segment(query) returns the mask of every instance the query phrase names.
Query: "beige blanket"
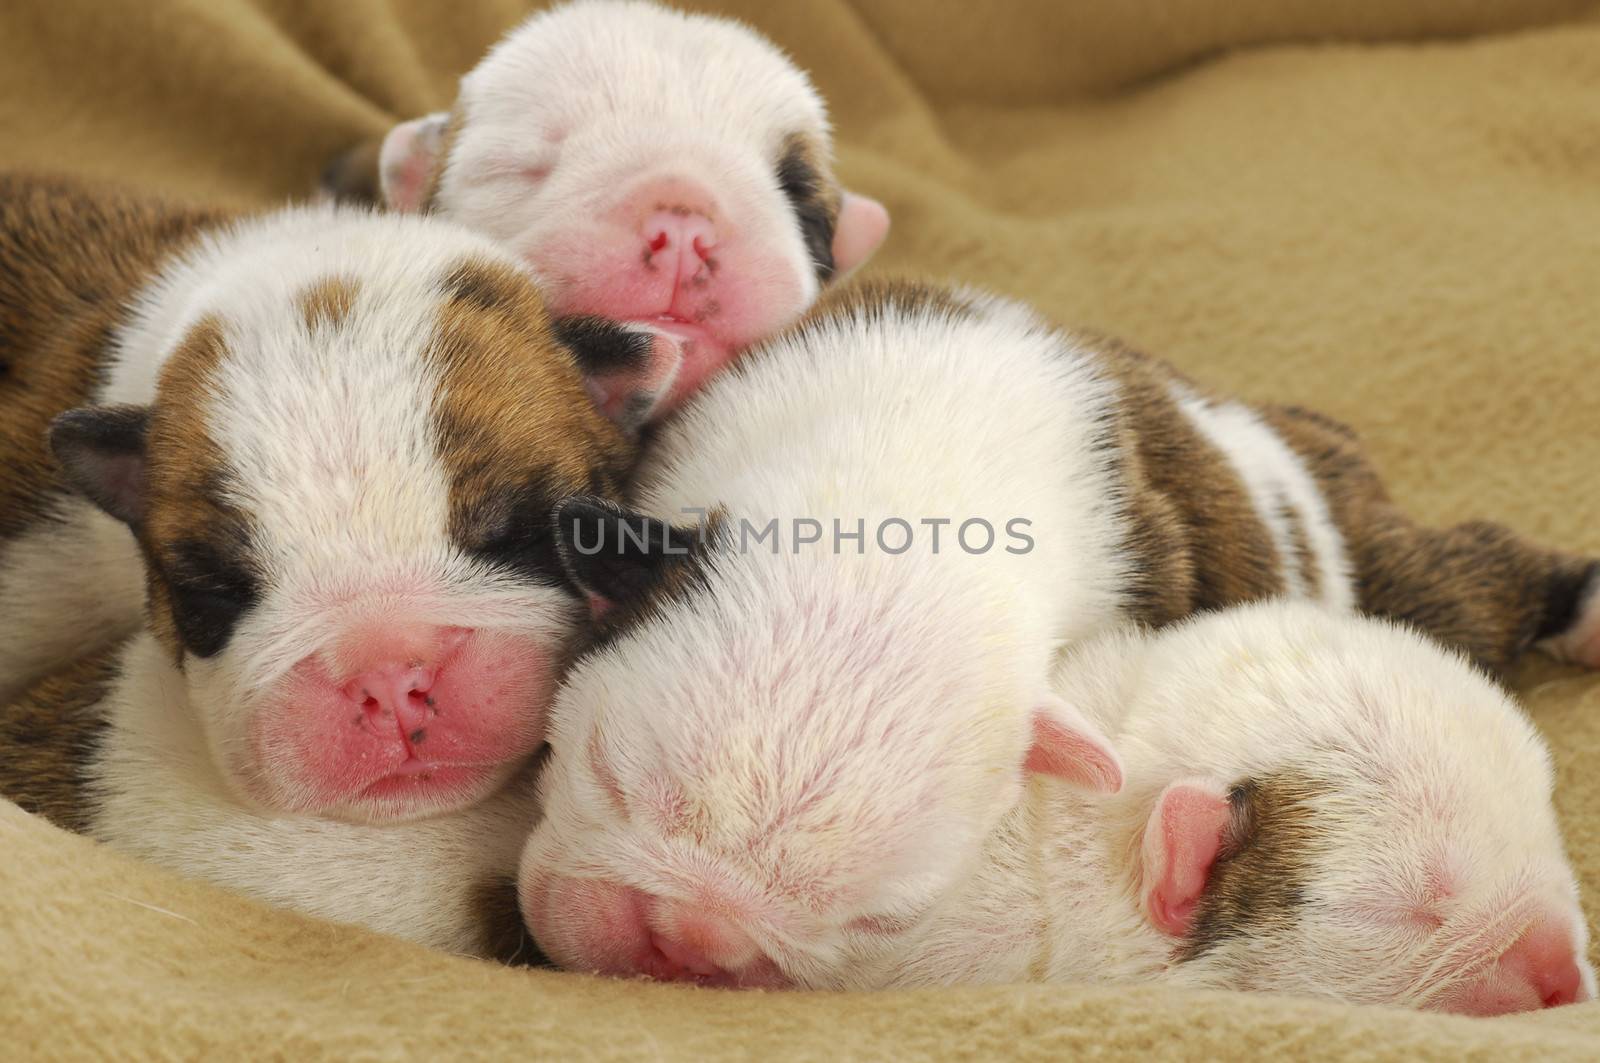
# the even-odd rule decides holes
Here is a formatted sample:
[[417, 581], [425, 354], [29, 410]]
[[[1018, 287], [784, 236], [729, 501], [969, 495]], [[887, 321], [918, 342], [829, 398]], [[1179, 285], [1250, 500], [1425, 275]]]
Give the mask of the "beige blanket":
[[[732, 0], [709, 6], [749, 17], [813, 71], [837, 118], [843, 178], [890, 205], [896, 227], [875, 268], [958, 277], [1027, 297], [1060, 319], [1122, 334], [1222, 388], [1316, 406], [1361, 428], [1399, 498], [1430, 521], [1493, 517], [1563, 547], [1600, 553], [1600, 30], [1586, 3], [1529, 0]], [[853, 996], [735, 994], [494, 968], [280, 913], [130, 862], [0, 804], [0, 1055], [30, 1057], [431, 1058], [463, 1052], [564, 1058], [735, 1057], [1147, 1057], [1600, 1058], [1600, 1003], [1485, 1021], [1243, 995], [1050, 986]], [[0, 5], [0, 162], [104, 176], [193, 196], [269, 204], [303, 192], [335, 149], [449, 100], [454, 80], [527, 6], [514, 0], [100, 0], [10, 0]], [[1590, 908], [1600, 914], [1600, 679], [1537, 661], [1518, 677], [1529, 708], [1557, 752], [1559, 805]]]

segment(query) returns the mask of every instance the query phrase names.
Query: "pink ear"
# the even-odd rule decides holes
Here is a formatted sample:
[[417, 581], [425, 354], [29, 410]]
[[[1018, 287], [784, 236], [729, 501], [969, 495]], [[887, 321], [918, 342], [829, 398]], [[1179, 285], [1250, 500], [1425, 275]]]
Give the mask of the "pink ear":
[[1050, 694], [1035, 709], [1032, 722], [1032, 742], [1024, 766], [1029, 771], [1051, 775], [1089, 791], [1108, 794], [1119, 792], [1123, 786], [1124, 776], [1120, 758], [1109, 741], [1092, 723], [1060, 699]]
[[422, 209], [424, 197], [436, 168], [442, 164], [443, 136], [448, 119], [447, 112], [439, 112], [396, 125], [386, 136], [381, 147], [379, 162], [380, 180], [384, 201], [391, 210], [412, 214]]
[[876, 200], [846, 190], [843, 195], [832, 246], [835, 269], [840, 276], [853, 270], [865, 262], [883, 242], [889, 230], [890, 218], [887, 209]]
[[1213, 780], [1195, 779], [1175, 782], [1162, 791], [1146, 825], [1142, 846], [1144, 901], [1147, 914], [1156, 927], [1169, 935], [1184, 936], [1192, 926], [1196, 906], [1204, 891], [1231, 814], [1226, 788]]

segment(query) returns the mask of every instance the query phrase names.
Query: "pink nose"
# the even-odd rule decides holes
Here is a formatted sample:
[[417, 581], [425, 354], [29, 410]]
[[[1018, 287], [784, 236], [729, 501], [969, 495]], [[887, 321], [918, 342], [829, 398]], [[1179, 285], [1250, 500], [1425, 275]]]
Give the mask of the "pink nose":
[[363, 727], [379, 737], [398, 733], [408, 749], [425, 740], [427, 722], [438, 709], [431, 693], [448, 666], [451, 655], [472, 633], [466, 629], [426, 627], [402, 631], [389, 631], [363, 636], [344, 648], [343, 658], [362, 662], [341, 688], [342, 699], [359, 710], [358, 717]]
[[1507, 981], [1515, 985], [1530, 987], [1540, 1006], [1547, 1008], [1574, 1003], [1585, 997], [1587, 992], [1571, 935], [1560, 922], [1546, 921], [1530, 929], [1503, 954], [1497, 965]]
[[673, 263], [681, 280], [691, 278], [705, 267], [717, 242], [716, 229], [710, 219], [702, 214], [682, 207], [654, 211], [645, 217], [640, 228], [650, 262], [664, 265]]
[[1545, 918], [1523, 933], [1480, 978], [1470, 985], [1452, 1002], [1444, 1005], [1445, 1009], [1467, 1014], [1488, 1016], [1535, 1010], [1580, 1002], [1593, 996], [1592, 981], [1585, 977], [1586, 966], [1577, 953], [1569, 923], [1565, 918]]

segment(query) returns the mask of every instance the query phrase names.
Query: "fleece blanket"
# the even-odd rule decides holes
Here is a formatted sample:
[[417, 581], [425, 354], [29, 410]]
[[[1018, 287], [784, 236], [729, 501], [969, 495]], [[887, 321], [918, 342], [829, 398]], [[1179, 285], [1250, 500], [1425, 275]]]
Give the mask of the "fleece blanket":
[[[1059, 319], [1122, 335], [1221, 388], [1317, 407], [1360, 428], [1400, 500], [1432, 522], [1491, 516], [1567, 549], [1600, 551], [1600, 24], [1588, 4], [1547, 0], [1045, 0], [980, 5], [958, 0], [707, 0], [709, 7], [750, 19], [810, 69], [834, 108], [843, 178], [891, 207], [896, 227], [873, 269], [963, 278], [1028, 298]], [[1239, 994], [1049, 986], [864, 995], [730, 993], [499, 968], [296, 917], [131, 862], [0, 803], [0, 1029], [11, 1058], [202, 1057], [381, 1059], [467, 1054], [577, 1058], [1130, 1057], [1600, 1059], [1600, 1003], [1487, 1021]], [[528, 6], [518, 0], [140, 0], [12, 0], [0, 5], [0, 165], [54, 168], [217, 201], [269, 205], [305, 193], [335, 150], [450, 100], [455, 80]], [[1591, 913], [1600, 911], [1600, 678], [1535, 660], [1515, 677], [1528, 709], [1556, 750], [1559, 809]]]

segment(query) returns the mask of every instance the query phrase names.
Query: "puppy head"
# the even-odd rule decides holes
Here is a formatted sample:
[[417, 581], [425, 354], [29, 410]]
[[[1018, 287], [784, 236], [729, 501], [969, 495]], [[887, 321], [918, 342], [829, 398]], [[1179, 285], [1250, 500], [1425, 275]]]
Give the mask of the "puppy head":
[[556, 313], [594, 315], [648, 325], [659, 339], [627, 365], [598, 365], [592, 375], [595, 396], [609, 413], [654, 418], [670, 409], [741, 348], [778, 330], [811, 304], [822, 284], [862, 263], [885, 237], [889, 218], [879, 203], [841, 190], [833, 176], [825, 107], [805, 75], [765, 38], [729, 19], [675, 12], [648, 3], [587, 0], [537, 15], [512, 32], [463, 81], [455, 110], [406, 123], [392, 131], [381, 152], [385, 199], [394, 209], [435, 209], [511, 246], [537, 271]]
[[[1136, 874], [1143, 911], [1156, 929], [1171, 937], [1180, 982], [1493, 1015], [1590, 998], [1595, 978], [1585, 958], [1587, 931], [1553, 812], [1548, 754], [1530, 724], [1500, 690], [1458, 658], [1405, 629], [1300, 607], [1264, 606], [1198, 620], [1135, 651], [1127, 730], [1118, 738], [1137, 772], [1153, 767], [1126, 795], [1140, 837]], [[1063, 669], [1096, 669], [1092, 655]], [[1070, 698], [1088, 677], [1066, 679]]]
[[71, 410], [55, 422], [51, 442], [70, 483], [134, 531], [147, 561], [149, 621], [180, 667], [188, 697], [226, 779], [241, 796], [268, 808], [359, 819], [404, 818], [464, 805], [487, 793], [539, 744], [555, 665], [582, 609], [564, 582], [550, 534], [549, 512], [565, 494], [614, 491], [629, 453], [624, 440], [586, 401], [572, 353], [555, 340], [537, 292], [515, 263], [485, 240], [443, 223], [308, 210], [263, 221], [222, 238], [173, 270], [148, 298], [125, 342], [128, 357], [161, 365], [154, 403]]
[[[551, 757], [542, 779], [545, 814], [524, 852], [520, 886], [524, 914], [545, 954], [571, 968], [736, 986], [818, 984], [842, 962], [862, 962], [893, 947], [894, 938], [968, 870], [988, 829], [1017, 799], [1028, 771], [1052, 773], [1101, 791], [1121, 786], [1120, 763], [1094, 727], [1059, 702], [1002, 696], [1015, 681], [974, 654], [972, 634], [948, 620], [960, 603], [919, 601], [895, 582], [904, 565], [835, 566], [787, 554], [750, 560], [720, 552], [715, 529], [704, 536], [594, 509], [562, 541], [598, 551], [618, 527], [634, 521], [646, 546], [624, 562], [573, 558], [577, 576], [607, 612], [609, 629], [572, 671], [552, 714]], [[642, 576], [649, 550], [678, 555]]]

